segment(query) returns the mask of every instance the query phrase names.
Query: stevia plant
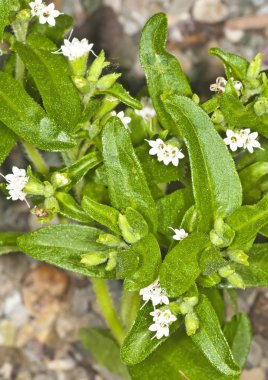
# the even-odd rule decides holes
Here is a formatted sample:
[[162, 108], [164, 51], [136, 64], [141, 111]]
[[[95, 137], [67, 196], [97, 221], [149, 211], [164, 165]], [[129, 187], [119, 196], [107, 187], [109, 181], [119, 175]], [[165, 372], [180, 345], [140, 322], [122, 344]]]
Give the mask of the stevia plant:
[[[251, 337], [249, 318], [237, 309], [236, 290], [268, 285], [268, 243], [264, 241], [268, 234], [268, 142], [268, 81], [266, 72], [261, 70], [262, 55], [258, 54], [251, 62], [217, 48], [209, 51], [223, 62], [227, 78], [220, 77], [210, 86], [212, 97], [202, 104], [194, 93], [176, 58], [166, 51], [167, 19], [163, 13], [153, 15], [142, 31], [140, 46], [140, 61], [147, 79], [148, 95], [136, 101], [118, 82], [120, 74], [112, 71], [103, 51], [97, 52], [90, 41], [67, 37], [74, 20], [39, 0], [32, 1], [0, 0], [0, 39], [5, 62], [0, 75], [0, 159], [2, 164], [18, 140], [32, 164], [27, 168], [18, 168], [15, 161], [10, 174], [5, 174], [6, 168], [1, 168], [1, 189], [8, 199], [26, 202], [40, 223], [55, 223], [25, 234], [0, 233], [0, 254], [21, 251], [34, 258], [90, 277], [108, 329], [90, 328], [81, 330], [81, 341], [97, 361], [125, 379], [144, 380], [188, 379], [192, 380], [239, 379], [249, 349]], [[114, 306], [109, 294], [107, 279], [118, 279], [122, 285], [122, 297]], [[62, 163], [58, 168], [49, 165], [42, 151], [56, 152]], [[233, 307], [233, 317], [226, 321], [225, 302], [229, 298]], [[261, 245], [255, 242], [259, 235], [263, 236]]]

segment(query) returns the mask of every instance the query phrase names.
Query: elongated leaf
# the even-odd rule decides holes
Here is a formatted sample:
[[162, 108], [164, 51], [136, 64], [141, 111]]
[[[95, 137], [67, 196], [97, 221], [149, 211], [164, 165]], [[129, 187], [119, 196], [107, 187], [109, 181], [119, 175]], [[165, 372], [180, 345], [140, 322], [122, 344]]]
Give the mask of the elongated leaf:
[[125, 284], [126, 289], [133, 291], [138, 290], [145, 287], [149, 285], [157, 278], [159, 271], [161, 260], [161, 254], [159, 246], [157, 241], [154, 235], [150, 234], [136, 243], [132, 245], [130, 249], [127, 252], [127, 258], [130, 259], [130, 255], [137, 262], [138, 260], [138, 267], [133, 269], [128, 265], [132, 265], [132, 260], [123, 260], [124, 256], [124, 252], [123, 251], [119, 257], [119, 261], [121, 257], [122, 262], [122, 266], [121, 270], [122, 274], [127, 273]]
[[221, 329], [219, 321], [214, 309], [208, 300], [205, 296], [201, 296], [199, 304], [196, 306], [195, 310], [198, 316], [200, 323], [200, 327], [197, 331], [191, 338], [195, 344], [203, 353], [214, 367], [223, 374], [229, 376], [238, 376], [240, 371], [232, 355], [232, 353], [225, 337]]
[[86, 196], [85, 196], [82, 201], [82, 206], [86, 213], [94, 220], [103, 225], [107, 227], [112, 231], [119, 235], [121, 234], [120, 228], [118, 226], [119, 211], [107, 205], [104, 205], [97, 202], [93, 200]]
[[256, 162], [240, 171], [239, 175], [243, 189], [243, 195], [244, 203], [249, 204], [255, 203], [260, 199], [261, 195], [261, 191], [258, 185], [258, 181], [263, 177], [268, 174], [268, 162], [261, 161], [263, 162]]
[[50, 51], [46, 51], [42, 49], [38, 49], [28, 44], [24, 44], [17, 42], [14, 47], [33, 78], [40, 93], [41, 94], [44, 106], [49, 116], [54, 119], [56, 123], [60, 126], [63, 131], [73, 131], [78, 123], [81, 111], [80, 99], [78, 92], [73, 83], [70, 77], [70, 71], [66, 60], [62, 55], [54, 54]]
[[156, 201], [156, 204], [158, 216], [158, 231], [164, 234], [171, 234], [172, 232], [168, 227], [177, 228], [180, 226], [183, 216], [187, 210], [193, 203], [193, 197], [191, 187], [186, 187], [188, 188], [181, 189], [163, 197]]
[[245, 78], [249, 63], [243, 58], [237, 55], [226, 52], [223, 50], [219, 48], [213, 48], [208, 52], [212, 55], [216, 56], [224, 63], [226, 71], [226, 74], [229, 78], [233, 76], [236, 79], [242, 80], [245, 79]]
[[135, 109], [142, 109], [142, 106], [140, 102], [136, 99], [131, 96], [124, 88], [121, 84], [116, 82], [113, 86], [108, 89], [98, 92], [102, 94], [102, 93], [110, 95], [118, 99], [123, 103], [130, 107], [134, 108]]
[[6, 26], [9, 22], [9, 16], [11, 5], [11, 1], [9, 0], [0, 0], [0, 43], [2, 42], [3, 34], [4, 30]]
[[104, 251], [106, 246], [96, 243], [96, 240], [102, 231], [91, 227], [75, 225], [51, 225], [53, 226], [45, 227], [24, 235], [18, 238], [17, 242], [20, 249], [28, 255], [38, 260], [44, 261], [68, 270], [89, 276], [109, 278], [115, 277], [113, 272], [106, 272], [104, 268], [106, 264], [99, 265], [96, 267], [88, 267], [80, 263], [81, 258], [80, 255], [92, 251]]
[[104, 330], [99, 328], [84, 328], [80, 330], [79, 335], [81, 341], [84, 348], [90, 352], [96, 362], [104, 366], [111, 372], [118, 375], [122, 376], [126, 380], [130, 380], [130, 376], [126, 367], [120, 360], [120, 354], [119, 347], [117, 343], [111, 335], [108, 330]]
[[85, 212], [82, 208], [69, 193], [57, 192], [55, 196], [59, 203], [60, 209], [60, 214], [68, 218], [70, 218], [79, 222], [84, 223], [88, 223], [92, 222], [92, 220]]
[[71, 181], [69, 184], [64, 187], [66, 191], [67, 190], [69, 189], [81, 180], [82, 180], [84, 176], [88, 173], [89, 170], [95, 167], [100, 163], [101, 163], [102, 159], [100, 155], [97, 151], [94, 151], [87, 154], [80, 159], [75, 162], [71, 165], [60, 170], [59, 172], [67, 174]]
[[201, 253], [209, 244], [209, 239], [204, 235], [200, 233], [193, 233], [180, 242], [169, 252], [165, 258], [160, 270], [160, 279], [161, 285], [166, 291], [168, 296], [175, 297], [180, 295], [189, 289], [201, 272], [201, 269], [199, 265], [199, 257]]
[[181, 134], [184, 139], [189, 152], [193, 186], [193, 191], [197, 209], [199, 213], [199, 230], [204, 231], [208, 231], [212, 228], [213, 220], [220, 216], [225, 216], [229, 214], [241, 205], [242, 199], [242, 193], [240, 181], [233, 161], [223, 141], [215, 130], [213, 124], [205, 112], [193, 102], [189, 99], [175, 95], [168, 97], [164, 102], [165, 107], [176, 125], [177, 131]]
[[224, 334], [231, 348], [234, 357], [238, 365], [242, 368], [246, 362], [247, 356], [249, 352], [251, 341], [251, 324], [249, 319], [246, 314], [242, 313], [233, 316], [231, 320], [226, 323], [224, 327]]
[[44, 110], [36, 103], [33, 100], [20, 85], [17, 81], [7, 74], [2, 72], [0, 75], [0, 120], [10, 129], [19, 136], [30, 143], [41, 149], [48, 150], [62, 150], [70, 148], [74, 145], [74, 141], [63, 131], [60, 131], [53, 121], [49, 119]]
[[[159, 340], [155, 338], [153, 340], [152, 337], [156, 334], [148, 329], [150, 325], [154, 323], [151, 315], [150, 314], [153, 310], [152, 305], [148, 303], [140, 309], [137, 316], [134, 324], [131, 329], [126, 336], [121, 349], [121, 358], [124, 363], [128, 365], [133, 365], [141, 362], [145, 359], [161, 344], [168, 338], [164, 337]], [[170, 334], [174, 332], [179, 326], [181, 322], [180, 316], [177, 321], [170, 326]]]
[[0, 164], [4, 161], [16, 143], [17, 137], [16, 139], [16, 135], [3, 124], [0, 121], [0, 137], [1, 135], [0, 144]]
[[183, 330], [180, 329], [167, 340], [145, 360], [139, 364], [129, 367], [129, 371], [131, 375], [132, 380], [168, 380], [239, 380], [240, 376], [228, 376], [221, 373], [214, 367], [213, 367], [204, 355], [186, 334]]
[[234, 230], [236, 234], [234, 239], [229, 249], [235, 249], [248, 250], [251, 246], [257, 234], [268, 222], [268, 194], [263, 199], [256, 204], [251, 206], [243, 206], [238, 209], [226, 219], [228, 225]]
[[187, 96], [191, 96], [192, 93], [186, 77], [182, 70], [180, 65], [176, 58], [166, 51], [165, 48], [168, 30], [167, 19], [166, 15], [162, 13], [158, 13], [151, 17], [144, 27], [141, 35], [140, 44], [140, 59], [141, 65], [145, 72], [149, 93], [161, 124], [167, 129], [172, 129], [173, 122], [163, 105], [161, 98], [161, 94], [175, 94]]
[[22, 234], [18, 233], [0, 233], [0, 255], [3, 254], [5, 254], [13, 252], [18, 252], [19, 250], [19, 249], [16, 242], [17, 238]]
[[249, 261], [250, 265], [247, 267], [240, 265], [236, 270], [242, 277], [245, 284], [247, 288], [264, 286], [268, 286], [268, 244], [254, 244], [249, 252]]
[[205, 295], [208, 299], [213, 307], [216, 313], [221, 324], [223, 323], [225, 316], [225, 304], [224, 299], [223, 292], [221, 289], [211, 288], [203, 288], [201, 289], [201, 293]]
[[107, 176], [109, 193], [112, 205], [119, 210], [129, 207], [134, 208], [142, 214], [154, 232], [157, 226], [157, 217], [155, 204], [147, 184], [143, 171], [132, 146], [129, 134], [121, 122], [117, 117], [111, 117], [105, 125], [102, 138], [103, 146], [103, 155]]

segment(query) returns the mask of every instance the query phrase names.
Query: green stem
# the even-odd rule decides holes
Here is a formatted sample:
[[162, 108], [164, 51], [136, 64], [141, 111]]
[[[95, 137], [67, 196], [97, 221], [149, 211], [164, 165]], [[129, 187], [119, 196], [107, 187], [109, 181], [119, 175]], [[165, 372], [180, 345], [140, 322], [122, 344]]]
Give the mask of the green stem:
[[117, 315], [110, 297], [107, 285], [105, 280], [97, 278], [91, 278], [92, 283], [96, 296], [98, 302], [102, 313], [105, 320], [113, 335], [121, 346], [125, 335], [123, 327], [120, 320]]
[[42, 156], [37, 149], [27, 142], [25, 141], [23, 141], [23, 145], [26, 152], [29, 158], [33, 164], [37, 171], [44, 175], [48, 174], [49, 172], [49, 170]]
[[[20, 20], [16, 20], [12, 23], [12, 27], [17, 41], [21, 42], [25, 42], [27, 33], [28, 26], [28, 22], [27, 21], [23, 22], [18, 21]], [[25, 67], [23, 62], [17, 53], [16, 55], [16, 61], [15, 74], [17, 81], [23, 85], [25, 69]]]
[[139, 292], [131, 292], [125, 289], [124, 288], [121, 304], [121, 317], [123, 321], [128, 330], [132, 325], [137, 315], [138, 311], [140, 307], [140, 297], [138, 293]]

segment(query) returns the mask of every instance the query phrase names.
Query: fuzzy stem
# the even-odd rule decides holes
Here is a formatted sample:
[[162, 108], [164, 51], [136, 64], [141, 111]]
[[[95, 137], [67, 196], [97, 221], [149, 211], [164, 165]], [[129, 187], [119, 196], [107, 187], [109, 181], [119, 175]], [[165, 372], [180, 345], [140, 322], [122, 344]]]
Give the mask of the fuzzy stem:
[[107, 325], [110, 329], [113, 335], [121, 346], [125, 335], [123, 327], [119, 318], [118, 317], [111, 299], [109, 293], [107, 285], [104, 279], [97, 278], [91, 278], [92, 283], [95, 293], [98, 302], [103, 316], [105, 320]]
[[[20, 22], [19, 20], [15, 20], [12, 24], [12, 27], [17, 41], [21, 42], [25, 42], [28, 28], [28, 22]], [[17, 52], [16, 56], [16, 60], [15, 75], [18, 82], [22, 85], [23, 85], [24, 75], [25, 71], [25, 67], [23, 62]]]
[[127, 329], [129, 329], [132, 325], [137, 315], [140, 305], [140, 297], [138, 293], [139, 292], [131, 292], [125, 289], [124, 288], [121, 304], [121, 316], [124, 323]]
[[37, 149], [27, 142], [25, 141], [22, 142], [27, 155], [33, 164], [37, 171], [44, 175], [48, 174], [49, 172], [47, 165], [42, 156]]

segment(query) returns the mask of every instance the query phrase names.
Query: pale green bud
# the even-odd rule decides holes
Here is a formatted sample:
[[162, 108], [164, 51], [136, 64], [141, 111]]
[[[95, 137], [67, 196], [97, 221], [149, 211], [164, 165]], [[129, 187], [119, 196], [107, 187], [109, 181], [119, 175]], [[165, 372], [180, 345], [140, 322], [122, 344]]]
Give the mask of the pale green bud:
[[23, 190], [26, 194], [33, 195], [40, 195], [44, 196], [45, 192], [45, 187], [42, 183], [30, 181], [24, 186]]
[[70, 179], [67, 173], [60, 173], [56, 172], [58, 173], [53, 173], [52, 177], [51, 175], [51, 180], [53, 187], [57, 189], [58, 188], [65, 186], [70, 182]]
[[226, 278], [233, 274], [235, 271], [233, 267], [229, 265], [225, 266], [219, 269], [218, 272], [221, 277]]
[[214, 229], [210, 231], [210, 239], [212, 243], [216, 246], [220, 248], [228, 247], [231, 243], [234, 238], [235, 234], [235, 233], [228, 224], [224, 223], [223, 219], [219, 218], [215, 221], [214, 225]]
[[127, 243], [132, 244], [140, 240], [140, 239], [148, 234], [148, 226], [141, 214], [137, 211], [129, 207], [125, 210], [125, 215], [121, 214], [119, 216], [118, 220], [118, 224], [124, 239]]
[[186, 302], [182, 302], [180, 305], [180, 310], [181, 314], [185, 315], [193, 311], [193, 307], [189, 304]]
[[268, 99], [264, 97], [262, 97], [258, 99], [254, 105], [254, 110], [256, 114], [256, 115], [261, 116], [265, 114], [268, 114]]
[[214, 111], [211, 117], [212, 122], [215, 124], [220, 124], [224, 122], [224, 117], [223, 113], [219, 110], [215, 110], [217, 111]]
[[196, 104], [198, 105], [200, 103], [200, 99], [198, 95], [194, 93], [192, 96], [192, 101]]
[[121, 75], [120, 73], [111, 73], [113, 74], [108, 74], [104, 76], [99, 79], [96, 85], [96, 88], [101, 91], [104, 91], [110, 88], [116, 81]]
[[253, 80], [257, 78], [260, 72], [263, 58], [263, 54], [259, 53], [258, 53], [250, 63], [248, 67], [246, 76], [249, 80], [253, 79]]
[[188, 336], [190, 336], [196, 333], [196, 332], [199, 327], [199, 320], [197, 316], [194, 312], [190, 313], [185, 316], [185, 322], [186, 332]]
[[105, 268], [106, 271], [111, 271], [116, 267], [117, 263], [117, 252], [115, 251], [109, 253], [109, 258], [107, 264]]
[[105, 61], [105, 54], [103, 50], [102, 50], [98, 57], [95, 59], [89, 68], [87, 72], [87, 80], [91, 83], [96, 83], [98, 80], [102, 72], [103, 68], [104, 68], [110, 64], [110, 63]]
[[88, 93], [90, 91], [91, 87], [88, 81], [82, 76], [73, 76], [71, 77], [74, 84], [79, 91], [84, 94]]
[[227, 277], [227, 279], [233, 286], [241, 289], [245, 289], [245, 287], [246, 287], [244, 282], [242, 278], [239, 274], [235, 273], [231, 274], [231, 275]]
[[206, 287], [211, 287], [221, 282], [222, 279], [218, 273], [213, 273], [209, 275], [200, 275], [198, 278], [198, 282], [201, 286]]
[[50, 213], [55, 215], [56, 214], [58, 213], [60, 209], [59, 204], [55, 197], [51, 196], [51, 197], [46, 198], [44, 202], [44, 209]]
[[16, 20], [17, 20], [21, 22], [27, 22], [32, 18], [31, 11], [28, 9], [24, 9], [19, 12], [18, 12], [16, 16]]
[[230, 259], [234, 262], [244, 265], [248, 266], [249, 265], [248, 260], [248, 255], [244, 252], [240, 250], [230, 250], [232, 251], [227, 251], [227, 253]]
[[44, 196], [47, 197], [47, 198], [52, 196], [52, 194], [53, 196], [55, 191], [54, 188], [51, 183], [50, 183], [47, 181], [45, 181], [44, 184], [45, 185], [44, 192]]
[[198, 297], [194, 296], [190, 297], [184, 297], [183, 300], [193, 307], [197, 305], [198, 303]]
[[121, 238], [118, 237], [111, 234], [102, 234], [98, 236], [100, 237], [95, 241], [98, 243], [109, 246], [110, 247], [123, 247], [127, 248], [128, 246], [123, 242]]
[[87, 266], [97, 266], [101, 264], [106, 262], [108, 258], [108, 254], [105, 252], [91, 252], [81, 255], [81, 259], [80, 263], [84, 264]]

